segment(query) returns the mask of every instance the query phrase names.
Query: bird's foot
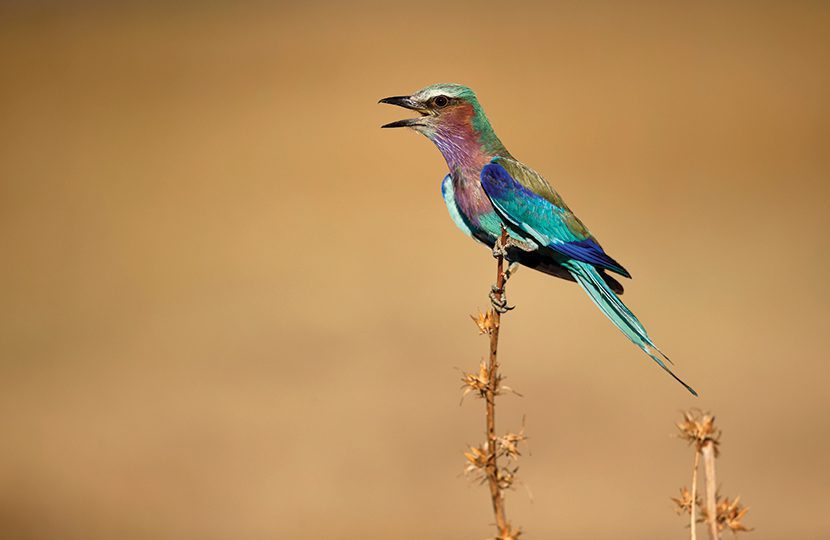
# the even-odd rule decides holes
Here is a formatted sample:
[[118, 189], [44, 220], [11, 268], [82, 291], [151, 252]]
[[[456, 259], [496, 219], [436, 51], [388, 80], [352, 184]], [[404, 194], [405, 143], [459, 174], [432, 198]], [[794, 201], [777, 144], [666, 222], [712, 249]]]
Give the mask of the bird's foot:
[[493, 257], [497, 259], [499, 258], [506, 259], [507, 257], [507, 246], [502, 243], [500, 238], [496, 240], [496, 242], [492, 250]]
[[521, 240], [508, 236], [504, 242], [502, 240], [502, 236], [497, 238], [492, 251], [494, 258], [503, 258], [507, 261], [507, 249], [512, 247], [517, 248], [522, 251], [529, 252], [535, 251], [539, 246], [531, 242]]
[[493, 284], [489, 296], [493, 310], [502, 315], [508, 311], [515, 309], [515, 306], [509, 306], [507, 300], [505, 290]]

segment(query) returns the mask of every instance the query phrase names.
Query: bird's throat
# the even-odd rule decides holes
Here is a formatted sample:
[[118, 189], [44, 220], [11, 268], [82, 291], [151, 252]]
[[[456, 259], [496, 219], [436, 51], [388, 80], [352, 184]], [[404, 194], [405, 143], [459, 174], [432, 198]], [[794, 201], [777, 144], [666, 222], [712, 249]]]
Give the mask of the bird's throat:
[[492, 158], [498, 156], [509, 157], [509, 154], [493, 130], [481, 108], [468, 104], [467, 106], [459, 107], [442, 117], [440, 122], [430, 137], [436, 145], [446, 161], [450, 170], [480, 171]]

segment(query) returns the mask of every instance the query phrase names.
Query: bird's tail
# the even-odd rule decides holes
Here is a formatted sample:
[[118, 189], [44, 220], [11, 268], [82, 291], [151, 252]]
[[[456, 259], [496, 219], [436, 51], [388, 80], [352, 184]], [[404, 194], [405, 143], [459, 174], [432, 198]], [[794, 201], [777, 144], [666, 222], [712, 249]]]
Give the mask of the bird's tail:
[[572, 260], [564, 264], [593, 301], [601, 310], [633, 343], [639, 347], [662, 368], [694, 395], [698, 395], [696, 391], [674, 374], [664, 361], [671, 362], [667, 356], [659, 350], [648, 335], [645, 329], [635, 316], [609, 287], [600, 274], [592, 265]]

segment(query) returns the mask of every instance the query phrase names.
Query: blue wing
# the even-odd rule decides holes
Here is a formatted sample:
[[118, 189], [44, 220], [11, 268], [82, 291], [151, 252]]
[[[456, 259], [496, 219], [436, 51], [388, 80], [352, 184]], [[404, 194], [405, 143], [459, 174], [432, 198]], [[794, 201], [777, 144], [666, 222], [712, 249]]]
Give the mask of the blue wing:
[[[548, 198], [541, 196], [524, 185], [533, 185], [532, 181], [519, 182], [500, 164], [495, 160], [483, 168], [481, 174], [482, 187], [496, 210], [503, 219], [541, 245], [546, 246], [571, 259], [583, 262], [618, 273], [626, 277], [631, 277], [622, 265], [606, 254], [587, 229], [565, 205], [558, 206]], [[533, 181], [539, 182], [534, 176]]]

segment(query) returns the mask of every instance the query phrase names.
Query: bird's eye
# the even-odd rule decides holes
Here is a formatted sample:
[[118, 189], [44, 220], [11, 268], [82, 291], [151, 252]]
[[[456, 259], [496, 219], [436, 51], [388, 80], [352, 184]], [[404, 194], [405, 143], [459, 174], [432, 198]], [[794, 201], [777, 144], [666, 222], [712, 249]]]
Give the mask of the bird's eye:
[[442, 108], [448, 105], [449, 101], [449, 100], [446, 96], [440, 95], [436, 97], [435, 97], [433, 101], [434, 105], [439, 108]]

